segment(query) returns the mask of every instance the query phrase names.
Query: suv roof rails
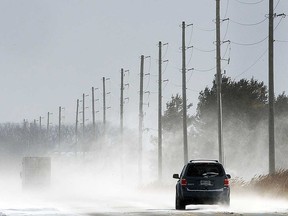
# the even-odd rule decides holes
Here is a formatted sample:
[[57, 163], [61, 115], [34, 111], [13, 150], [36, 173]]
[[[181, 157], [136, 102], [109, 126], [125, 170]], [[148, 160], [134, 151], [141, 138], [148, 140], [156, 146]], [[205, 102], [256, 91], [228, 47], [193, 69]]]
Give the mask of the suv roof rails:
[[197, 160], [190, 160], [190, 162], [199, 161], [206, 161], [217, 162], [218, 163], [220, 161], [216, 160], [211, 160], [203, 159], [199, 159]]

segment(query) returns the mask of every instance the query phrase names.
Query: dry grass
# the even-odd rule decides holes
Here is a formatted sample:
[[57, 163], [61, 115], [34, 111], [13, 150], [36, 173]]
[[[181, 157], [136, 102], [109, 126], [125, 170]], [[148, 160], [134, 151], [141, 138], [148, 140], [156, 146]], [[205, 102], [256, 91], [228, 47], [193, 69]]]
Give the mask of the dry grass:
[[288, 196], [288, 170], [278, 170], [275, 174], [271, 175], [262, 175], [256, 176], [250, 181], [247, 182], [240, 178], [235, 178], [231, 180], [231, 185], [232, 191], [237, 192], [253, 192], [258, 194], [262, 196], [270, 196], [282, 198], [287, 198]]

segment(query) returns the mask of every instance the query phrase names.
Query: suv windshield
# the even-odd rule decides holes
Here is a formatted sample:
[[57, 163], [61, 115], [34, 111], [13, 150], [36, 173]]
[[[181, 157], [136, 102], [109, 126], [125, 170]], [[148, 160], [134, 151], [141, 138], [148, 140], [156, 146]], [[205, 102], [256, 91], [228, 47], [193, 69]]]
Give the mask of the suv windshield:
[[208, 163], [193, 163], [191, 164], [190, 164], [187, 170], [186, 176], [191, 177], [197, 177], [214, 176], [223, 176], [224, 174], [224, 172], [222, 167], [220, 164]]

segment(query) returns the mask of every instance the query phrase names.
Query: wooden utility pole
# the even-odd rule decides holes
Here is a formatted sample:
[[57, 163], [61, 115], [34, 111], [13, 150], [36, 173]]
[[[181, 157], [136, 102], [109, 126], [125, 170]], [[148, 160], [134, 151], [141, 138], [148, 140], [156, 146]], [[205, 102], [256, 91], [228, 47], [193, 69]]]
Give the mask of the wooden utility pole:
[[139, 105], [139, 132], [138, 151], [138, 166], [139, 182], [142, 183], [142, 145], [143, 127], [143, 88], [144, 70], [144, 55], [141, 55], [140, 74], [140, 86]]
[[185, 30], [186, 26], [184, 20], [182, 23], [182, 91], [183, 109], [183, 114], [182, 112], [183, 120], [183, 132], [184, 158], [184, 163], [185, 165], [188, 161], [188, 147], [187, 128], [187, 108], [186, 89], [186, 54], [185, 35]]
[[84, 140], [85, 137], [85, 95], [83, 92], [82, 99], [82, 134]]
[[78, 125], [79, 121], [78, 120], [79, 106], [79, 99], [77, 99], [76, 110], [76, 115], [75, 130], [75, 136], [76, 140], [75, 141], [75, 154], [77, 154], [78, 148]]
[[122, 67], [121, 70], [121, 78], [120, 95], [120, 134], [121, 152], [121, 178], [123, 182], [124, 170], [124, 151], [123, 134], [123, 125], [124, 101], [124, 71]]
[[120, 95], [120, 125], [121, 141], [123, 137], [123, 118], [124, 98], [124, 72], [123, 67], [121, 70], [121, 80]]
[[50, 120], [50, 112], [48, 112], [47, 115], [47, 134], [49, 132]]
[[221, 86], [222, 82], [221, 65], [221, 54], [220, 39], [221, 41], [220, 34], [220, 0], [216, 0], [216, 69], [217, 73], [216, 77], [217, 93], [217, 100], [218, 120], [218, 135], [219, 155], [219, 159], [220, 163], [224, 163], [224, 158], [223, 143], [222, 124], [222, 93]]
[[158, 74], [159, 72], [158, 77], [158, 180], [161, 181], [162, 179], [162, 43], [163, 42], [159, 41], [159, 53]]
[[95, 116], [95, 105], [94, 90], [95, 90], [93, 86], [92, 89], [92, 115], [93, 129], [93, 135], [95, 139], [96, 131]]
[[103, 84], [103, 122], [105, 128], [106, 120], [106, 94], [105, 81], [105, 77], [102, 78]]
[[42, 118], [44, 117], [40, 116], [39, 119], [39, 126], [40, 132], [42, 129]]
[[61, 112], [62, 108], [63, 107], [59, 106], [59, 118], [58, 133], [59, 145], [60, 147], [61, 139], [61, 124], [62, 116]]
[[269, 52], [269, 81], [269, 173], [274, 175], [275, 171], [275, 147], [274, 126], [274, 59], [273, 61], [274, 55], [274, 46], [273, 48], [274, 38], [273, 32], [274, 30], [274, 14], [273, 12], [274, 8], [273, 4], [273, 0], [269, 0]]

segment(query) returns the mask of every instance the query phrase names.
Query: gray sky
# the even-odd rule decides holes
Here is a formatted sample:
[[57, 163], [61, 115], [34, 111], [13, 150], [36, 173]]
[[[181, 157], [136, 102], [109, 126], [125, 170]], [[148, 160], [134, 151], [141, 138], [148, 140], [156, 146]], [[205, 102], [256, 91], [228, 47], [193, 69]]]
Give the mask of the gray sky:
[[[215, 67], [215, 52], [204, 52], [199, 50], [213, 50], [215, 38], [215, 0], [107, 0], [103, 1], [97, 0], [0, 0], [0, 81], [1, 89], [0, 94], [1, 102], [0, 122], [21, 122], [24, 118], [30, 121], [41, 116], [45, 117], [43, 121], [46, 122], [47, 111], [53, 112], [53, 125], [57, 124], [58, 106], [64, 106], [65, 123], [74, 123], [77, 98], [81, 98], [83, 93], [90, 94], [87, 98], [87, 117], [91, 122], [91, 87], [100, 88], [95, 97], [102, 100], [102, 77], [111, 78], [107, 82], [107, 103], [110, 108], [107, 112], [107, 120], [119, 124], [120, 68], [129, 69], [130, 73], [125, 75], [125, 81], [130, 87], [125, 89], [124, 97], [129, 97], [129, 102], [125, 104], [125, 122], [130, 126], [137, 122], [139, 81], [140, 55], [151, 56], [145, 60], [145, 73], [151, 73], [145, 76], [144, 85], [146, 91], [150, 91], [150, 95], [145, 94], [145, 101], [149, 106], [145, 106], [146, 118], [146, 127], [157, 128], [157, 75], [158, 41], [169, 42], [168, 46], [163, 48], [164, 58], [169, 60], [169, 64], [163, 64], [164, 71], [163, 78], [170, 81], [163, 84], [164, 88], [163, 103], [169, 100], [172, 94], [181, 93], [181, 50], [181, 21], [194, 25], [187, 28], [187, 45], [195, 47], [187, 51], [187, 68], [192, 68], [196, 70], [187, 72], [187, 99], [194, 104], [193, 108], [195, 112], [198, 100], [198, 92], [211, 85], [216, 69], [208, 70]], [[268, 4], [268, 0], [221, 0], [221, 18], [231, 18], [221, 24], [221, 38], [232, 42], [222, 44], [222, 56], [226, 59], [230, 57], [230, 64], [222, 60], [222, 70], [226, 69], [226, 74], [236, 80], [253, 77], [267, 84], [268, 70], [267, 55], [268, 39], [264, 40], [268, 35]], [[278, 94], [288, 89], [287, 62], [287, 53], [288, 43], [279, 41], [288, 41], [287, 20], [277, 16], [275, 20], [275, 52], [275, 93]], [[288, 0], [274, 0], [276, 14], [288, 13]], [[101, 101], [96, 103], [98, 120], [102, 120], [102, 105]], [[261, 22], [257, 25], [247, 25]]]

